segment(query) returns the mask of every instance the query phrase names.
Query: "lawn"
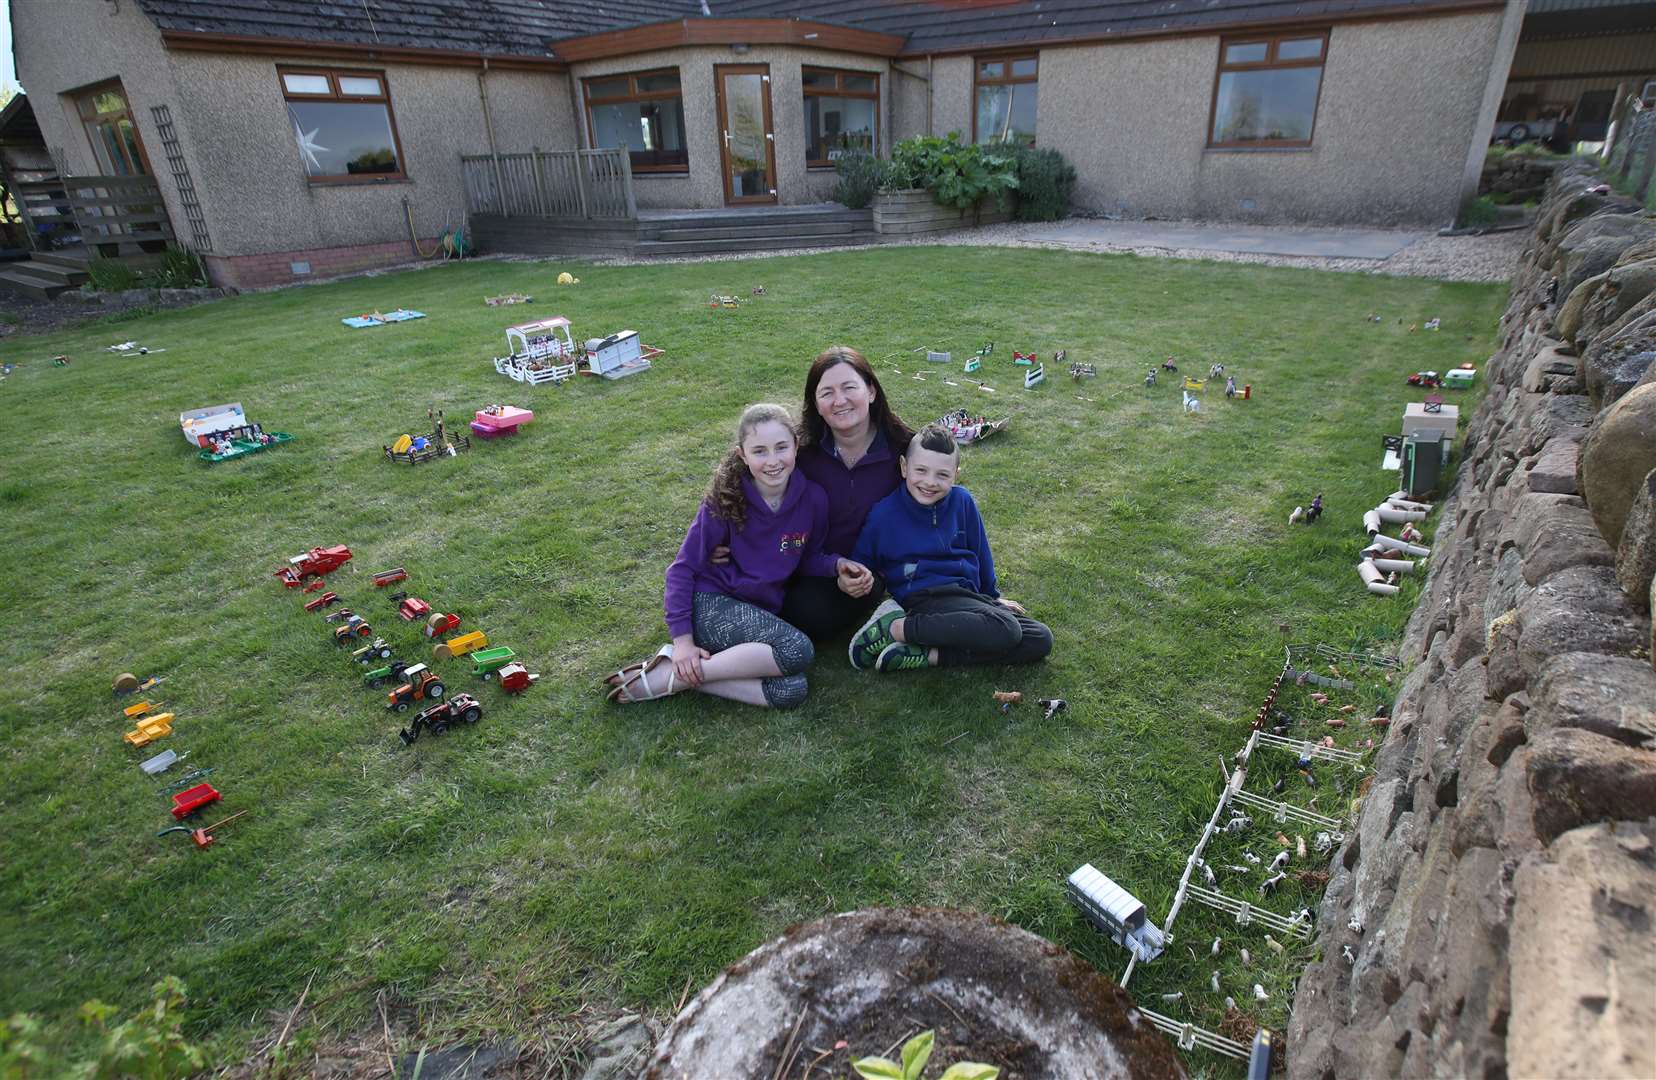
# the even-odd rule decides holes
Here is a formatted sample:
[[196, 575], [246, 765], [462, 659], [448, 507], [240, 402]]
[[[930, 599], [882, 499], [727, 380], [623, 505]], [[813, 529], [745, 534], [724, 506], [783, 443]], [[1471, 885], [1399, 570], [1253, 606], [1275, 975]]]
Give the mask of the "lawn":
[[[915, 247], [768, 260], [637, 267], [572, 266], [580, 285], [553, 286], [559, 264], [483, 262], [289, 289], [0, 344], [19, 368], [0, 385], [0, 489], [9, 559], [0, 594], [10, 628], [0, 645], [0, 866], [0, 1013], [38, 1013], [59, 1051], [77, 1039], [76, 1009], [91, 997], [133, 1010], [169, 972], [190, 987], [189, 1032], [224, 1062], [268, 1041], [310, 984], [290, 1045], [380, 1029], [382, 1002], [399, 1050], [506, 1035], [534, 1044], [620, 1006], [670, 1013], [681, 994], [795, 921], [880, 903], [979, 908], [1034, 930], [1118, 975], [1126, 954], [1088, 929], [1062, 896], [1067, 873], [1089, 860], [1141, 895], [1159, 919], [1221, 784], [1215, 758], [1237, 748], [1290, 640], [1394, 649], [1419, 585], [1388, 601], [1364, 593], [1354, 571], [1361, 513], [1395, 486], [1376, 464], [1407, 400], [1406, 372], [1487, 358], [1505, 287], [1042, 251]], [[913, 424], [958, 407], [1015, 417], [1009, 432], [965, 451], [962, 479], [982, 504], [1004, 590], [1055, 629], [1053, 657], [1034, 668], [877, 677], [850, 670], [841, 644], [820, 650], [806, 707], [776, 714], [693, 696], [633, 707], [606, 706], [595, 680], [662, 643], [661, 581], [740, 407], [759, 399], [798, 405], [806, 363], [837, 341], [875, 357], [892, 403]], [[477, 683], [456, 660], [439, 669], [488, 710], [480, 724], [403, 747], [383, 700], [270, 572], [298, 550], [340, 542], [357, 557], [328, 584], [412, 659], [428, 645], [369, 581], [371, 571], [406, 565], [410, 591], [514, 649], [544, 678], [518, 699]], [[249, 810], [209, 852], [155, 832], [172, 823], [108, 689], [121, 670], [166, 676], [157, 691], [178, 717], [167, 741], [224, 792], [223, 811]], [[667, 352], [651, 372], [621, 381], [524, 388], [491, 370], [508, 323], [563, 313], [583, 339], [626, 327]], [[387, 463], [379, 448], [441, 407], [454, 420], [499, 399], [535, 408], [524, 434], [416, 468]], [[180, 410], [234, 400], [295, 443], [238, 461], [206, 465], [179, 438]], [[1170, 354], [1196, 375], [1223, 361], [1255, 395], [1234, 403], [1208, 389], [1200, 415], [1182, 415], [1174, 377], [1146, 390], [1144, 371]], [[1208, 964], [1191, 953], [1134, 976], [1138, 993], [1205, 989]], [[1049, 362], [1045, 385], [1024, 392], [1012, 347], [1096, 364], [1099, 376], [1078, 385]], [[909, 350], [971, 351], [991, 339], [987, 394]], [[427, 312], [425, 320], [351, 331], [340, 317], [402, 305]], [[993, 689], [1067, 698], [1067, 713], [996, 709]], [[1288, 511], [1321, 491], [1329, 512], [1317, 527], [1288, 526]], [[1257, 1015], [1280, 1025], [1293, 972], [1283, 961], [1278, 994]], [[708, 294], [767, 290], [734, 310], [709, 309]], [[532, 307], [486, 308], [485, 294], [531, 292]], [[166, 352], [123, 358], [102, 348], [130, 338]]]

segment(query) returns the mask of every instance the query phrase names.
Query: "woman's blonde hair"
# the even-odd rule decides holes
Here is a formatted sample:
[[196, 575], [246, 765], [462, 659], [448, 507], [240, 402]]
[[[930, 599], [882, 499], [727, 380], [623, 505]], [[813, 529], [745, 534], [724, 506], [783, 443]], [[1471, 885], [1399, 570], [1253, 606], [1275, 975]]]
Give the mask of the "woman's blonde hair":
[[737, 425], [734, 445], [716, 467], [704, 498], [704, 504], [717, 516], [730, 522], [733, 530], [738, 530], [745, 526], [747, 503], [742, 481], [749, 473], [741, 452], [741, 446], [748, 434], [761, 424], [774, 421], [783, 424], [798, 443], [798, 431], [792, 416], [784, 406], [770, 403], [759, 403], [748, 406], [742, 413]]

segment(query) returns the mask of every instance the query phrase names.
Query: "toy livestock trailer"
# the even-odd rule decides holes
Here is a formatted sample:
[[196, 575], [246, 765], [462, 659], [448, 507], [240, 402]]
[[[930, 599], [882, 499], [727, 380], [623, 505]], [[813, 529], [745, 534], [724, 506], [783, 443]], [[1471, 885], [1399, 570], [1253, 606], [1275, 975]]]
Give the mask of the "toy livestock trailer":
[[1161, 954], [1164, 946], [1163, 934], [1157, 926], [1147, 920], [1144, 905], [1133, 896], [1089, 864], [1085, 864], [1069, 876], [1066, 888], [1069, 897], [1095, 927], [1136, 956], [1139, 961], [1148, 962]]
[[[613, 380], [651, 369], [651, 364], [636, 330], [623, 330], [602, 339], [589, 339], [585, 344], [587, 370], [591, 373]], [[658, 355], [660, 350], [649, 350]]]
[[559, 316], [506, 328], [508, 355], [494, 359], [495, 370], [517, 381], [535, 385], [564, 382], [575, 374], [577, 361], [575, 344], [570, 333], [570, 324], [567, 318]]

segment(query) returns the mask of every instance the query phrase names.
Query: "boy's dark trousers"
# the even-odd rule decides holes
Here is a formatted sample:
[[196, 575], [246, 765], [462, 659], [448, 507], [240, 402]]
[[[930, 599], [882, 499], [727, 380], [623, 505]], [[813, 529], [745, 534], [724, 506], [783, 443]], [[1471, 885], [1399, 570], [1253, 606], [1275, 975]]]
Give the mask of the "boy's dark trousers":
[[940, 666], [1003, 664], [1026, 664], [1040, 660], [1050, 653], [1053, 641], [1050, 630], [1043, 623], [1014, 613], [995, 599], [962, 586], [950, 585], [912, 593], [905, 602], [904, 637], [910, 645], [938, 648]]

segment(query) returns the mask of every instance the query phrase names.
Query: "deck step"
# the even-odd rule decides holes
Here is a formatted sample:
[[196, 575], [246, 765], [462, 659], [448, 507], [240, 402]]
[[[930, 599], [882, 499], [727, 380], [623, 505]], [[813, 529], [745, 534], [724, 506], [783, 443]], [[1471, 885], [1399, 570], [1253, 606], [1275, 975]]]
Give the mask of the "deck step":
[[755, 239], [823, 235], [846, 235], [857, 231], [857, 223], [848, 221], [813, 222], [786, 224], [700, 225], [642, 230], [640, 239], [655, 241], [680, 241], [734, 239]]
[[0, 290], [31, 297], [40, 300], [50, 300], [73, 287], [57, 279], [38, 275], [29, 269], [29, 264], [25, 263], [20, 265], [0, 270]]
[[85, 250], [75, 251], [56, 251], [36, 252], [31, 255], [31, 262], [60, 266], [65, 268], [84, 272], [87, 268], [90, 256]]
[[90, 278], [84, 267], [67, 267], [54, 262], [46, 262], [36, 257], [15, 266], [23, 270], [33, 277], [60, 284], [66, 288], [78, 287]]
[[870, 245], [880, 243], [880, 236], [870, 230], [828, 235], [790, 235], [759, 238], [744, 237], [671, 241], [640, 241], [633, 254], [641, 257], [746, 252], [761, 253], [802, 248]]

